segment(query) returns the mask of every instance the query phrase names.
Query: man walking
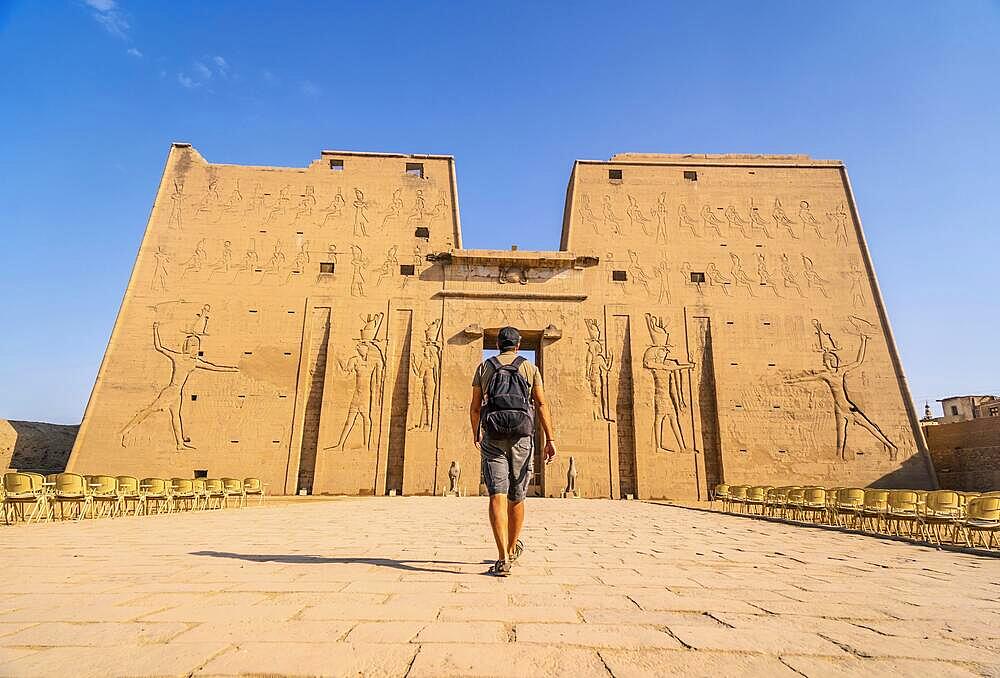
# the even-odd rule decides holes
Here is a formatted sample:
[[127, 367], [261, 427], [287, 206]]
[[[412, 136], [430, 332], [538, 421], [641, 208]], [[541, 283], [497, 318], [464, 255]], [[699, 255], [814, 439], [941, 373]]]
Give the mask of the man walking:
[[490, 495], [489, 517], [499, 556], [489, 573], [499, 576], [509, 576], [512, 564], [517, 560], [524, 548], [519, 536], [524, 520], [524, 500], [533, 469], [534, 429], [534, 412], [538, 413], [540, 424], [546, 439], [544, 451], [546, 465], [556, 456], [554, 433], [549, 410], [544, 394], [541, 376], [537, 368], [518, 353], [522, 336], [515, 327], [504, 327], [498, 331], [497, 348], [501, 353], [480, 364], [473, 377], [470, 416], [474, 443], [481, 451], [482, 475]]

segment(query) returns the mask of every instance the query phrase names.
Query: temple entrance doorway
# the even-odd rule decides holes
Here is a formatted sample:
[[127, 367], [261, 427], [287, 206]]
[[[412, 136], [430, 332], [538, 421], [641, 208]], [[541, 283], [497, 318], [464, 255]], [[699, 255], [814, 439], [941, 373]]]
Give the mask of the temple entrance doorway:
[[[536, 413], [535, 420], [533, 473], [529, 481], [528, 492], [529, 497], [544, 497], [544, 471], [542, 457], [544, 439]], [[527, 330], [518, 328], [522, 337], [521, 346], [517, 354], [527, 359], [537, 367], [544, 380], [542, 341], [542, 330]], [[497, 334], [500, 328], [484, 328], [483, 341], [483, 361], [500, 353], [496, 348]]]

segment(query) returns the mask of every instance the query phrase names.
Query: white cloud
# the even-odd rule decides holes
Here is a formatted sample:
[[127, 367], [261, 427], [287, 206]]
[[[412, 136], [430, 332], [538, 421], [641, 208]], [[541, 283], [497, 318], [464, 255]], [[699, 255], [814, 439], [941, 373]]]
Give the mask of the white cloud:
[[93, 18], [110, 34], [122, 39], [127, 39], [127, 33], [129, 29], [129, 25], [119, 9], [115, 0], [84, 0], [87, 6], [94, 10], [92, 14]]
[[191, 89], [198, 87], [200, 83], [198, 83], [190, 77], [183, 73], [178, 73], [177, 76], [178, 81], [182, 86], [186, 88]]
[[143, 56], [142, 52], [134, 47], [127, 50], [127, 54], [138, 58], [142, 58]]
[[224, 77], [228, 75], [229, 65], [225, 59], [221, 56], [216, 55], [212, 60], [218, 73]]
[[212, 71], [206, 66], [200, 62], [194, 62], [194, 69], [196, 73], [202, 80], [206, 80], [212, 78]]
[[323, 92], [320, 87], [314, 83], [308, 80], [303, 80], [300, 84], [300, 91], [307, 96], [314, 97], [319, 95]]

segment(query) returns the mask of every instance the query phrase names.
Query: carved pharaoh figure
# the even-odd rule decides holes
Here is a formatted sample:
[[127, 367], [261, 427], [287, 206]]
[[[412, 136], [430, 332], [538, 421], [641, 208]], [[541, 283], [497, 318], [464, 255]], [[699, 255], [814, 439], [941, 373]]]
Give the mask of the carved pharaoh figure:
[[820, 290], [824, 297], [829, 298], [825, 285], [827, 281], [821, 277], [815, 269], [814, 261], [809, 257], [802, 253], [803, 264], [804, 268], [803, 275], [808, 287], [814, 287]]
[[344, 362], [338, 359], [337, 363], [341, 371], [353, 376], [353, 389], [345, 421], [338, 441], [335, 445], [323, 448], [344, 450], [348, 439], [358, 420], [361, 420], [363, 447], [370, 449], [372, 444], [373, 420], [378, 414], [381, 406], [381, 395], [385, 363], [384, 353], [377, 338], [385, 313], [377, 313], [363, 317], [364, 323], [355, 347], [356, 354]]
[[678, 207], [678, 229], [688, 229], [695, 237], [700, 237], [701, 235], [697, 228], [697, 222], [689, 216], [687, 209], [685, 204], [681, 203]]
[[390, 221], [394, 220], [400, 216], [404, 205], [401, 195], [402, 189], [398, 188], [393, 191], [389, 208], [383, 219], [380, 229], [385, 230]]
[[[669, 333], [662, 318], [657, 318], [647, 312], [645, 317], [652, 344], [643, 354], [643, 367], [651, 371], [654, 384], [653, 404], [654, 408], [654, 438], [658, 450], [675, 451], [684, 451], [688, 449], [684, 436], [681, 412], [687, 408], [684, 374], [691, 371], [695, 365], [691, 362], [682, 362], [670, 356]], [[668, 423], [675, 447], [666, 441], [665, 428]]]
[[595, 234], [600, 234], [599, 221], [593, 211], [590, 201], [590, 194], [582, 194], [580, 200], [579, 215], [583, 224], [589, 224], [593, 227]]
[[351, 244], [352, 258], [352, 268], [351, 295], [355, 297], [365, 297], [365, 292], [364, 286], [366, 281], [365, 276], [365, 271], [369, 262], [361, 248], [357, 245]]
[[331, 219], [339, 219], [343, 214], [346, 207], [346, 200], [343, 195], [341, 188], [338, 187], [335, 195], [324, 210], [324, 218], [320, 225], [322, 227], [326, 226]]
[[419, 381], [421, 392], [421, 407], [419, 419], [414, 428], [429, 431], [434, 428], [434, 411], [440, 376], [440, 367], [441, 349], [439, 338], [441, 323], [441, 319], [435, 319], [425, 328], [423, 345], [420, 356], [411, 363], [411, 369]]
[[801, 298], [805, 296], [790, 265], [789, 259], [787, 254], [783, 253], [781, 256], [781, 270], [783, 281], [783, 286], [786, 288], [792, 288], [796, 290]]
[[184, 196], [183, 192], [184, 186], [183, 182], [174, 181], [174, 190], [170, 197], [171, 199], [171, 211], [168, 220], [168, 224], [176, 225], [178, 228], [182, 228], [182, 216]]
[[751, 297], [755, 297], [756, 295], [753, 289], [754, 285], [753, 282], [743, 268], [740, 257], [732, 252], [730, 256], [732, 264], [731, 273], [735, 285], [746, 287]]
[[610, 229], [612, 233], [621, 235], [621, 222], [619, 217], [615, 214], [611, 196], [606, 194], [603, 198], [603, 203], [602, 208], [603, 212], [604, 224]]
[[585, 369], [593, 400], [593, 419], [598, 420], [614, 421], [611, 411], [610, 398], [610, 374], [614, 359], [603, 344], [600, 326], [597, 320], [588, 318], [585, 322], [589, 337], [587, 344], [588, 351], [585, 365]]
[[838, 455], [844, 460], [848, 459], [847, 442], [851, 424], [867, 430], [889, 453], [890, 460], [895, 460], [899, 449], [882, 431], [879, 427], [848, 395], [847, 375], [861, 366], [865, 360], [867, 347], [870, 337], [868, 333], [874, 328], [868, 322], [858, 318], [850, 318], [860, 341], [857, 355], [854, 361], [849, 363], [842, 363], [838, 354], [839, 349], [830, 334], [824, 330], [818, 319], [813, 321], [818, 343], [818, 351], [822, 353], [822, 368], [818, 370], [808, 370], [785, 378], [785, 383], [791, 384], [822, 383], [828, 388], [832, 398], [836, 429], [836, 436]]
[[[199, 356], [201, 345], [200, 337], [196, 334], [187, 334], [180, 351], [167, 348], [162, 345], [159, 334], [159, 322], [152, 324], [154, 349], [166, 357], [171, 362], [171, 373], [169, 382], [149, 405], [139, 410], [120, 431], [122, 447], [127, 447], [129, 434], [155, 412], [165, 412], [169, 413], [172, 432], [177, 450], [195, 449], [185, 432], [181, 411], [183, 400], [183, 390], [188, 379], [195, 370], [202, 370], [218, 372], [239, 372], [237, 367], [221, 365], [210, 362]], [[207, 311], [204, 321], [207, 325]]]
[[645, 235], [650, 236], [651, 234], [648, 229], [647, 225], [649, 220], [643, 213], [635, 197], [627, 195], [628, 205], [626, 209], [626, 214], [630, 221], [632, 228], [632, 232], [635, 232], [635, 226], [638, 224]]
[[799, 238], [792, 227], [794, 223], [786, 214], [781, 205], [780, 200], [776, 198], [774, 202], [774, 207], [772, 213], [772, 217], [775, 223], [779, 228], [784, 229], [794, 240]]
[[365, 199], [363, 192], [359, 189], [355, 187], [355, 198], [353, 205], [355, 210], [354, 225], [354, 236], [368, 236], [367, 227], [369, 221], [367, 215], [367, 211], [369, 204]]
[[848, 240], [847, 229], [850, 218], [846, 210], [844, 203], [840, 203], [834, 211], [827, 213], [827, 218], [835, 224], [834, 235], [835, 241], [837, 245], [848, 246]]
[[667, 223], [669, 216], [669, 211], [667, 203], [667, 192], [661, 192], [658, 198], [656, 206], [651, 213], [655, 216], [657, 223], [655, 235], [655, 242], [667, 241]]
[[730, 235], [735, 235], [738, 230], [744, 237], [748, 239], [752, 237], [752, 230], [749, 223], [741, 216], [734, 205], [730, 203], [725, 210], [724, 213], [729, 223], [729, 231]]
[[723, 238], [723, 236], [720, 228], [724, 223], [713, 213], [711, 206], [706, 204], [702, 206], [700, 213], [701, 218], [706, 231], [709, 229], [715, 231], [719, 238]]
[[804, 228], [811, 228], [817, 237], [822, 240], [826, 239], [822, 231], [822, 227], [820, 222], [812, 213], [810, 209], [810, 203], [804, 200], [799, 203], [800, 208], [799, 213], [799, 218]]
[[168, 274], [167, 264], [171, 261], [164, 247], [161, 244], [154, 253], [154, 269], [150, 285], [151, 290], [156, 291], [166, 291]]

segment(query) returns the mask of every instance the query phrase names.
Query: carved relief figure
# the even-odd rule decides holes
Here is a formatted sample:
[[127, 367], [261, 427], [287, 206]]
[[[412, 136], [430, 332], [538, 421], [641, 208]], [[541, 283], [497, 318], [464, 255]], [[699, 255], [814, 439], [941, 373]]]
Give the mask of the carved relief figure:
[[730, 256], [732, 264], [731, 271], [732, 278], [735, 285], [746, 287], [751, 297], [755, 297], [756, 295], [753, 288], [754, 284], [748, 275], [744, 270], [739, 256], [731, 252]]
[[669, 273], [671, 269], [664, 253], [659, 263], [654, 269], [654, 275], [659, 279], [658, 300], [658, 304], [670, 303], [671, 299], [670, 288]]
[[804, 269], [803, 275], [809, 288], [815, 287], [820, 290], [824, 297], [829, 298], [829, 295], [826, 290], [825, 285], [827, 281], [821, 277], [815, 269], [812, 259], [804, 254], [802, 254]]
[[852, 305], [855, 309], [859, 309], [865, 307], [865, 296], [863, 292], [864, 286], [864, 279], [865, 275], [855, 260], [849, 273], [851, 284], [850, 290], [852, 301]]
[[265, 274], [276, 274], [280, 272], [286, 261], [286, 257], [283, 250], [283, 246], [280, 240], [276, 240], [272, 253], [267, 265], [264, 270]]
[[186, 329], [186, 333], [190, 336], [208, 336], [207, 331], [211, 308], [209, 304], [205, 304], [196, 314]]
[[265, 196], [260, 182], [255, 182], [253, 191], [247, 203], [245, 214], [260, 219], [263, 213], [264, 208]]
[[774, 208], [772, 212], [772, 217], [777, 227], [786, 230], [793, 239], [798, 239], [799, 237], [794, 231], [792, 227], [794, 222], [787, 216], [782, 207], [779, 199], [776, 198], [774, 204]]
[[[685, 385], [684, 374], [691, 371], [695, 365], [690, 362], [682, 362], [670, 356], [669, 333], [662, 318], [657, 318], [647, 312], [645, 317], [652, 344], [643, 354], [643, 367], [651, 371], [654, 384], [654, 438], [658, 450], [675, 451], [683, 451], [688, 449], [684, 437], [682, 426], [682, 411], [687, 409], [687, 403], [684, 395]], [[664, 434], [668, 423], [674, 441], [668, 442]]]
[[812, 229], [818, 238], [822, 240], [826, 239], [822, 232], [822, 228], [820, 222], [811, 212], [809, 202], [804, 200], [799, 203], [800, 208], [799, 213], [799, 217], [804, 229], [807, 227]]
[[292, 267], [289, 271], [285, 279], [285, 285], [289, 282], [294, 274], [303, 272], [309, 262], [310, 264], [311, 258], [308, 249], [309, 243], [308, 239], [301, 242], [293, 261]]
[[426, 221], [426, 203], [422, 189], [417, 189], [414, 201], [414, 208], [407, 219], [407, 228], [414, 223], [421, 224]]
[[232, 254], [231, 241], [227, 240], [223, 244], [223, 249], [218, 260], [211, 265], [211, 272], [209, 276], [210, 280], [215, 273], [228, 273], [230, 269], [232, 258]]
[[641, 285], [645, 291], [647, 295], [651, 294], [649, 286], [649, 280], [648, 276], [639, 263], [638, 258], [638, 254], [633, 250], [628, 250], [630, 261], [629, 270], [633, 284]]
[[381, 286], [384, 279], [390, 276], [395, 272], [399, 270], [399, 263], [397, 255], [398, 247], [396, 244], [387, 249], [385, 261], [379, 270], [379, 276], [376, 282], [377, 287]]
[[860, 408], [849, 396], [846, 379], [848, 374], [861, 366], [865, 359], [867, 346], [873, 326], [863, 319], [852, 317], [850, 320], [860, 340], [858, 352], [855, 361], [845, 364], [841, 362], [837, 347], [831, 335], [823, 329], [819, 320], [812, 320], [817, 335], [818, 351], [822, 353], [822, 368], [818, 370], [811, 370], [787, 377], [784, 381], [789, 384], [802, 384], [817, 382], [825, 384], [830, 392], [833, 402], [837, 436], [837, 448], [840, 458], [848, 460], [847, 441], [851, 423], [866, 430], [879, 442], [883, 445], [892, 460], [896, 459], [898, 448]]
[[687, 229], [696, 237], [700, 237], [700, 234], [697, 229], [697, 224], [689, 215], [685, 204], [681, 203], [678, 208], [678, 230]]
[[174, 180], [174, 190], [170, 197], [171, 201], [171, 211], [168, 220], [168, 225], [176, 225], [178, 228], [182, 228], [182, 216], [184, 196], [183, 192], [184, 186], [183, 182], [179, 182]]
[[748, 222], [742, 218], [733, 204], [729, 204], [724, 212], [729, 224], [729, 229], [730, 235], [735, 235], [738, 230], [742, 235], [748, 239], [752, 237], [752, 231]]
[[395, 219], [400, 216], [403, 208], [403, 201], [401, 197], [402, 188], [398, 188], [393, 191], [389, 208], [381, 224], [381, 230], [385, 230], [390, 221]]
[[355, 187], [355, 199], [353, 205], [355, 210], [354, 225], [354, 236], [368, 236], [367, 227], [369, 221], [367, 215], [367, 210], [370, 204], [365, 200], [363, 192], [359, 189]]
[[317, 202], [315, 195], [314, 188], [311, 184], [305, 187], [305, 192], [295, 210], [294, 219], [297, 222], [301, 217], [310, 217]]
[[752, 230], [761, 230], [768, 239], [773, 238], [773, 234], [769, 231], [771, 224], [761, 216], [758, 207], [753, 206], [753, 202], [751, 199], [749, 213], [751, 226]]
[[203, 238], [196, 245], [191, 257], [184, 263], [184, 268], [182, 274], [182, 278], [191, 272], [199, 272], [206, 263], [208, 258], [207, 252], [205, 248], [207, 240]]
[[286, 184], [280, 189], [278, 197], [273, 205], [264, 222], [265, 225], [272, 223], [277, 218], [286, 214], [290, 201], [290, 187]]
[[153, 345], [155, 350], [165, 356], [171, 363], [171, 374], [169, 382], [149, 405], [141, 409], [120, 431], [122, 448], [128, 446], [127, 436], [151, 415], [158, 412], [168, 412], [170, 419], [176, 450], [196, 449], [185, 434], [181, 411], [184, 394], [183, 389], [189, 377], [197, 369], [219, 372], [239, 372], [238, 368], [211, 363], [198, 356], [201, 347], [200, 336], [192, 334], [187, 335], [180, 351], [167, 348], [162, 345], [159, 334], [159, 323], [153, 322]]
[[707, 266], [706, 270], [708, 281], [710, 287], [719, 287], [727, 297], [732, 295], [729, 289], [731, 281], [723, 275], [714, 262], [710, 262]]
[[598, 320], [587, 318], [585, 322], [589, 337], [587, 344], [588, 350], [585, 367], [585, 371], [593, 398], [593, 418], [597, 420], [614, 421], [612, 414], [610, 402], [610, 373], [613, 363], [613, 358], [604, 345]]
[[346, 201], [342, 193], [342, 189], [338, 187], [337, 192], [330, 202], [324, 210], [324, 218], [320, 226], [325, 227], [331, 219], [339, 219], [343, 214], [346, 207]]
[[604, 225], [610, 228], [611, 232], [615, 234], [621, 234], [621, 225], [620, 218], [615, 214], [611, 196], [606, 194], [603, 198], [603, 211]]
[[154, 260], [154, 269], [150, 285], [150, 289], [154, 291], [166, 291], [168, 273], [167, 266], [170, 262], [170, 258], [163, 245], [159, 245], [153, 254]]
[[240, 189], [239, 179], [236, 179], [233, 189], [223, 206], [223, 208], [216, 221], [217, 221], [221, 218], [223, 214], [229, 214], [238, 211], [243, 200], [243, 196]]
[[498, 284], [506, 284], [508, 283], [526, 285], [528, 281], [528, 270], [520, 266], [510, 266], [499, 268]]
[[209, 213], [213, 206], [217, 205], [221, 200], [218, 188], [218, 180], [215, 176], [209, 175], [207, 187], [200, 201], [195, 214], [197, 216], [204, 212]]
[[419, 430], [432, 431], [434, 426], [434, 409], [440, 376], [440, 368], [441, 348], [439, 339], [441, 320], [436, 319], [426, 326], [424, 334], [424, 340], [420, 356], [411, 363], [411, 368], [415, 376], [420, 380], [421, 398], [421, 407], [419, 420], [415, 427]]
[[256, 250], [255, 239], [251, 238], [248, 245], [234, 279], [238, 277], [242, 273], [252, 273], [259, 267], [259, 255]]
[[703, 205], [700, 212], [703, 224], [707, 230], [710, 229], [715, 231], [719, 238], [723, 238], [720, 228], [723, 224], [721, 220], [714, 214], [710, 205]]
[[787, 254], [783, 253], [781, 256], [781, 271], [783, 279], [783, 286], [786, 288], [794, 288], [798, 293], [801, 298], [805, 296], [798, 282], [796, 277], [791, 268], [789, 259]]
[[354, 377], [353, 390], [346, 417], [339, 440], [335, 445], [323, 448], [344, 450], [346, 443], [358, 420], [361, 419], [363, 444], [365, 448], [371, 449], [373, 415], [377, 415], [381, 404], [381, 393], [385, 364], [384, 354], [377, 338], [385, 314], [378, 313], [361, 318], [365, 321], [355, 348], [356, 354], [344, 362], [337, 360], [338, 365], [342, 371]]
[[759, 280], [761, 286], [771, 290], [775, 296], [780, 298], [781, 296], [774, 282], [772, 275], [767, 267], [765, 257], [763, 253], [758, 252], [756, 255], [758, 262], [758, 266], [757, 271]]
[[704, 291], [701, 282], [694, 280], [692, 274], [692, 265], [686, 261], [681, 264], [680, 273], [686, 287], [693, 288], [695, 289], [699, 297], [704, 295]]
[[583, 224], [589, 224], [593, 227], [595, 234], [600, 234], [599, 222], [596, 216], [593, 212], [590, 202], [590, 194], [581, 194], [580, 205], [578, 212], [580, 216], [580, 219]]
[[365, 271], [369, 263], [361, 247], [355, 244], [351, 244], [352, 258], [352, 265], [353, 271], [351, 285], [351, 295], [355, 297], [365, 297]]
[[428, 224], [431, 225], [446, 214], [449, 209], [449, 204], [443, 194], [439, 196], [438, 200], [428, 216]]
[[834, 223], [835, 227], [834, 236], [836, 244], [846, 246], [848, 245], [847, 227], [850, 218], [846, 210], [844, 203], [840, 203], [834, 211], [827, 213], [827, 218]]
[[635, 227], [638, 223], [644, 234], [648, 236], [651, 235], [647, 226], [649, 219], [643, 213], [636, 199], [632, 196], [628, 194], [627, 199], [629, 204], [626, 210], [626, 213], [630, 221], [633, 234], [635, 231]]
[[655, 242], [667, 241], [667, 223], [669, 216], [669, 211], [667, 203], [667, 196], [666, 192], [661, 192], [658, 198], [656, 207], [652, 211], [652, 215], [655, 216], [657, 223], [655, 237]]

